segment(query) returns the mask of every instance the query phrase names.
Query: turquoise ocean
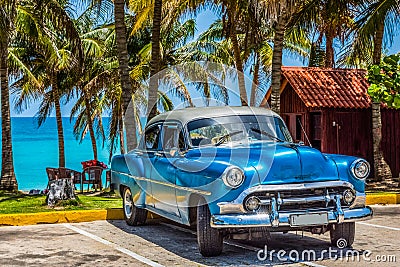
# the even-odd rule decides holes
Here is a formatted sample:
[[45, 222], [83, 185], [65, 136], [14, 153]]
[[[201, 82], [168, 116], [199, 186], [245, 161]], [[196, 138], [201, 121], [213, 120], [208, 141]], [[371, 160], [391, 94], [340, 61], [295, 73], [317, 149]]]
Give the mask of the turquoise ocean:
[[[46, 188], [48, 179], [45, 171], [46, 167], [58, 167], [58, 145], [56, 121], [55, 117], [49, 117], [42, 126], [38, 129], [36, 119], [31, 117], [12, 117], [12, 132], [14, 159], [14, 164], [19, 190], [28, 191], [31, 189], [38, 189], [42, 190]], [[81, 161], [93, 159], [93, 153], [89, 133], [85, 138], [82, 143], [75, 139], [73, 132], [74, 121], [70, 122], [70, 118], [63, 118], [65, 147], [66, 167], [79, 171], [82, 171]], [[101, 141], [98, 139], [98, 159], [109, 166], [109, 150], [107, 140], [103, 148]], [[103, 124], [108, 126], [108, 118], [103, 118]], [[103, 185], [105, 182], [105, 172], [103, 172]], [[120, 153], [118, 148], [114, 153]]]

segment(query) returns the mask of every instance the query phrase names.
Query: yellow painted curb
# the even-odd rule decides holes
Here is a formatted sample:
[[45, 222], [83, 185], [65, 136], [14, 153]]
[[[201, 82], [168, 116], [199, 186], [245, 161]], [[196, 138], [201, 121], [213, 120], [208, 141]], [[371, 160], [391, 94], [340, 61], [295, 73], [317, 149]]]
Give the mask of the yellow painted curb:
[[122, 208], [114, 208], [112, 209], [107, 209], [107, 215], [106, 219], [109, 220], [120, 220], [124, 219], [124, 214]]
[[23, 225], [42, 224], [67, 223], [85, 222], [99, 220], [110, 220], [123, 219], [123, 213], [122, 209], [110, 209], [106, 210], [91, 210], [69, 211], [42, 212], [40, 213], [14, 214], [0, 214], [0, 225], [19, 226]]
[[400, 194], [392, 193], [394, 194], [367, 194], [366, 199], [366, 203], [367, 205], [380, 204], [400, 204]]

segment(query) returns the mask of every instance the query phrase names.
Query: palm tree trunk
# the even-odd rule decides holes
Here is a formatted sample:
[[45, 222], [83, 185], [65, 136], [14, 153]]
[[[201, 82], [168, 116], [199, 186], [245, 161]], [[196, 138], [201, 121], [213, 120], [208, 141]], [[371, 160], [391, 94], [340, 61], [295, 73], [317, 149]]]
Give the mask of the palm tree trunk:
[[244, 76], [243, 69], [243, 63], [241, 57], [237, 36], [235, 27], [233, 27], [230, 31], [230, 37], [234, 54], [236, 68], [237, 70], [238, 80], [239, 90], [241, 101], [242, 106], [248, 106], [248, 102], [246, 89]]
[[120, 146], [120, 152], [121, 154], [125, 154], [125, 146], [124, 139], [123, 124], [123, 120], [122, 111], [120, 117], [119, 115], [119, 120], [118, 124], [119, 130], [118, 129], [119, 134]]
[[235, 65], [237, 72], [239, 91], [241, 103], [242, 106], [248, 106], [248, 101], [243, 70], [243, 64], [241, 56], [241, 53], [237, 37], [236, 22], [235, 23], [236, 15], [237, 5], [236, 1], [225, 1], [224, 4], [227, 8], [229, 19], [228, 28], [229, 26], [229, 35], [232, 45], [235, 63]]
[[136, 128], [136, 124], [135, 120], [133, 104], [132, 100], [132, 96], [134, 92], [129, 74], [128, 58], [127, 43], [127, 36], [125, 20], [125, 0], [114, 0], [114, 7], [115, 27], [117, 51], [119, 64], [119, 68], [120, 82], [122, 90], [121, 99], [122, 97], [122, 110], [125, 112], [124, 117], [124, 122], [126, 133], [127, 145], [129, 151], [137, 147]]
[[8, 81], [8, 64], [7, 60], [8, 54], [8, 40], [7, 36], [0, 37], [0, 73], [1, 95], [1, 112], [2, 146], [2, 156], [1, 173], [0, 188], [4, 190], [11, 191], [18, 191], [18, 185], [14, 171], [12, 142], [10, 109]]
[[90, 100], [88, 94], [88, 93], [84, 88], [83, 91], [83, 95], [85, 100], [86, 112], [87, 122], [92, 145], [93, 152], [93, 156], [96, 161], [98, 158], [97, 145], [94, 131], [93, 126], [93, 122], [91, 112], [91, 107]]
[[[390, 168], [386, 161], [385, 161], [381, 147], [382, 132], [381, 115], [380, 103], [372, 103], [372, 125], [373, 153], [375, 176], [376, 181], [382, 181], [386, 179], [391, 179], [392, 175]], [[385, 25], [383, 21], [379, 26], [378, 24], [374, 39], [373, 64], [380, 65], [382, 51], [382, 47], [384, 31]]]
[[259, 65], [260, 65], [259, 61], [259, 57], [258, 53], [256, 53], [256, 57], [253, 76], [253, 81], [251, 89], [250, 106], [255, 106], [256, 95], [257, 91], [259, 74]]
[[152, 45], [151, 60], [150, 65], [151, 69], [149, 85], [148, 100], [148, 121], [157, 115], [158, 86], [158, 79], [157, 74], [160, 68], [160, 62], [161, 58], [160, 51], [160, 33], [161, 29], [162, 9], [162, 0], [154, 0], [154, 11], [153, 18], [152, 37], [151, 41]]
[[334, 66], [334, 57], [333, 40], [334, 38], [332, 33], [330, 32], [328, 32], [326, 36], [326, 52], [325, 67], [328, 68], [333, 68]]
[[56, 116], [57, 127], [58, 139], [59, 161], [59, 167], [65, 167], [65, 149], [63, 131], [63, 127], [61, 110], [60, 103], [60, 95], [58, 89], [57, 81], [56, 78], [56, 74], [53, 74], [52, 81], [52, 89], [54, 92], [54, 101]]
[[374, 160], [375, 178], [376, 180], [381, 181], [386, 179], [390, 179], [392, 176], [390, 168], [384, 159], [382, 149], [381, 150], [382, 129], [381, 118], [380, 103], [372, 103], [372, 121], [373, 143], [373, 156]]
[[280, 95], [281, 77], [282, 55], [284, 36], [286, 28], [287, 18], [286, 12], [282, 12], [278, 19], [275, 31], [273, 52], [272, 63], [272, 72], [271, 77], [272, 75], [271, 88], [271, 106], [272, 110], [278, 114], [280, 113]]
[[375, 33], [374, 40], [373, 60], [373, 64], [377, 65], [380, 64], [382, 52], [382, 48], [383, 38], [385, 26], [384, 21], [377, 26], [377, 29]]

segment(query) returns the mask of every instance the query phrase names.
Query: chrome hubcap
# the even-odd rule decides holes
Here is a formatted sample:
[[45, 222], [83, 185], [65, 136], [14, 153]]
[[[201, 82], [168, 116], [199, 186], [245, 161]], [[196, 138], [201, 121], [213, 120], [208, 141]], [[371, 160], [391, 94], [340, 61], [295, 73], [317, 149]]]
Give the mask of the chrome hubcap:
[[124, 202], [124, 211], [127, 218], [130, 218], [132, 214], [133, 204], [131, 191], [128, 188], [126, 191], [125, 189]]

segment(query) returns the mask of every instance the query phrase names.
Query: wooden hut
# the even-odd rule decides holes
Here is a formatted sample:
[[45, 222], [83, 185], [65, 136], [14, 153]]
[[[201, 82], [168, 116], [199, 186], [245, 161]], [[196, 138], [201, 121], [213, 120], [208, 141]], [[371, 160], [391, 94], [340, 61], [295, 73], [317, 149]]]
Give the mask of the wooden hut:
[[[373, 163], [372, 136], [371, 100], [367, 93], [368, 84], [366, 78], [366, 71], [355, 69], [312, 68], [294, 67], [282, 67], [281, 100], [281, 116], [285, 121], [293, 137], [297, 141], [301, 140], [326, 153], [331, 153], [351, 155], [362, 157]], [[400, 172], [400, 111], [382, 107], [382, 148], [384, 156], [392, 171], [394, 177], [398, 176]], [[262, 105], [270, 101], [270, 89], [262, 101]], [[307, 136], [304, 135], [302, 127]]]

